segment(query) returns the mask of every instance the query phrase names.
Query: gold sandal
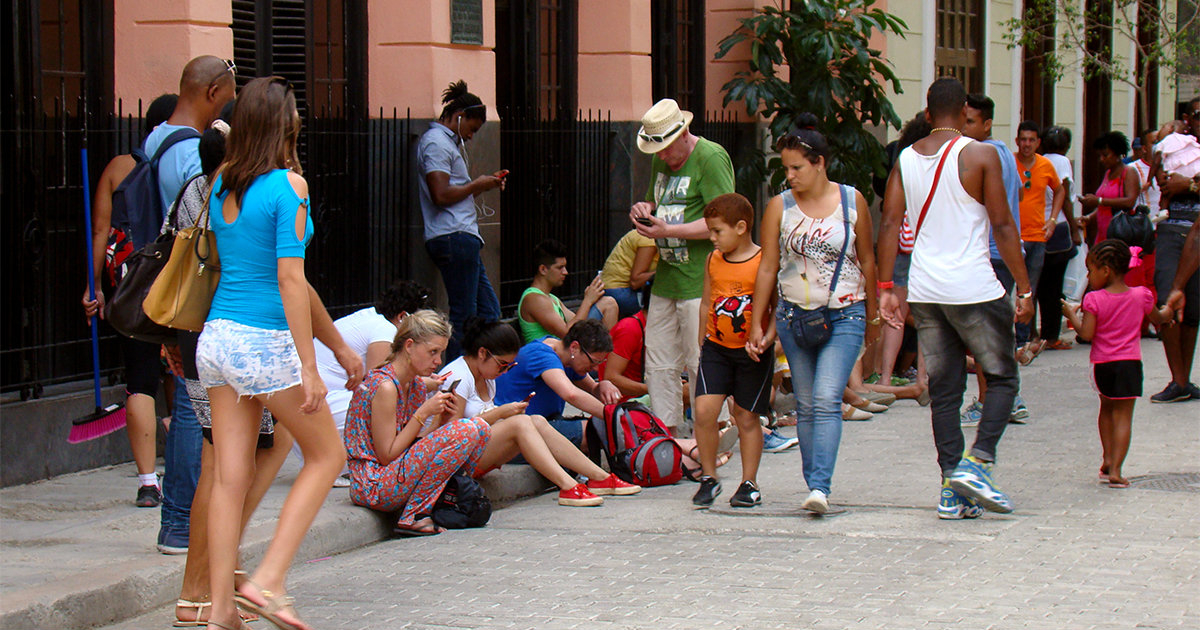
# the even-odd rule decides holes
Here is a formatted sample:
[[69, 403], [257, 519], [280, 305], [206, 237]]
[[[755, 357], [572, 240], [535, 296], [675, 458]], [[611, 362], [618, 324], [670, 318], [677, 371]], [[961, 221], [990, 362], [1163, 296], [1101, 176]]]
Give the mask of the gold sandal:
[[[235, 592], [234, 599], [239, 608], [258, 615], [270, 622], [281, 630], [310, 630], [309, 626], [300, 621], [294, 606], [295, 599], [286, 595], [278, 595], [261, 587], [247, 577], [243, 583], [252, 587], [259, 591], [259, 595], [267, 602], [264, 606], [254, 602], [240, 592]], [[300, 625], [288, 621], [279, 617], [277, 613], [290, 610], [292, 616]]]

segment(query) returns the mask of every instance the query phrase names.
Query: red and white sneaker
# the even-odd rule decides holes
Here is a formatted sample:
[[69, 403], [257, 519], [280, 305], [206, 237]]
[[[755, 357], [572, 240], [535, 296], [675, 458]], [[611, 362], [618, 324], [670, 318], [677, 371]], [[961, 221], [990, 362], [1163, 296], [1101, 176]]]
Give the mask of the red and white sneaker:
[[600, 506], [604, 502], [603, 498], [592, 493], [588, 489], [584, 484], [580, 483], [567, 490], [562, 490], [559, 492], [558, 503], [563, 506], [582, 507]]
[[636, 485], [625, 482], [615, 474], [611, 474], [603, 480], [589, 480], [586, 488], [596, 495], [607, 496], [613, 495], [620, 496], [625, 496], [637, 494], [642, 490], [641, 486]]

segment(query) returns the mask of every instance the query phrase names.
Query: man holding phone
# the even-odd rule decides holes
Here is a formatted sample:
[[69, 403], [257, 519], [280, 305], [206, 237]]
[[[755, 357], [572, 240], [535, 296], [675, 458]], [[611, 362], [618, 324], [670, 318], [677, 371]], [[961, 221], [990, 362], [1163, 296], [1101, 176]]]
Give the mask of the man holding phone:
[[633, 205], [630, 212], [631, 221], [639, 233], [656, 241], [660, 258], [649, 304], [646, 327], [645, 378], [654, 412], [672, 431], [676, 437], [686, 437], [689, 432], [684, 424], [681, 373], [685, 368], [694, 383], [699, 357], [698, 339], [705, 263], [713, 248], [703, 216], [703, 206], [720, 195], [734, 192], [734, 173], [728, 153], [718, 144], [690, 133], [689, 126], [694, 114], [681, 110], [674, 99], [662, 99], [643, 116], [637, 140], [638, 147], [642, 152], [653, 155], [650, 187], [644, 200]]

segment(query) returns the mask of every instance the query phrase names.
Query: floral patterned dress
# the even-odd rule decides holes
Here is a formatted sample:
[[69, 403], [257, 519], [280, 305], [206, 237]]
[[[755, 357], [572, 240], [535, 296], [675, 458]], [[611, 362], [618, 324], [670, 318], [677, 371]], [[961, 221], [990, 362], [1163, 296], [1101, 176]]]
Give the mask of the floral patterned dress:
[[381, 464], [375, 454], [370, 427], [372, 400], [380, 385], [390, 380], [396, 387], [400, 395], [397, 406], [397, 433], [410, 421], [424, 421], [413, 416], [429, 394], [420, 378], [413, 379], [406, 388], [401, 387], [391, 363], [370, 372], [353, 396], [346, 418], [344, 436], [352, 482], [349, 496], [355, 504], [382, 511], [391, 512], [403, 509], [398, 521], [399, 525], [408, 526], [430, 514], [448, 479], [461, 467], [468, 476], [472, 474], [490, 436], [490, 427], [481, 419], [460, 419], [447, 424], [414, 442], [405, 452], [387, 465]]

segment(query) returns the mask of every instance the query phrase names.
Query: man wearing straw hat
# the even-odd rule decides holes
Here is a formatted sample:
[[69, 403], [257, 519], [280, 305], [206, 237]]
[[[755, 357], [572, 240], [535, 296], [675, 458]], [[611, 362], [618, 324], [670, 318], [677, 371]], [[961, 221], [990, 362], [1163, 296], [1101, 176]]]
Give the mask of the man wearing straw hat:
[[676, 436], [686, 436], [680, 374], [686, 367], [690, 384], [695, 382], [699, 356], [700, 305], [706, 259], [713, 249], [703, 215], [704, 206], [719, 195], [734, 192], [734, 173], [729, 155], [719, 144], [691, 134], [689, 128], [694, 114], [681, 110], [674, 99], [662, 99], [643, 116], [637, 139], [638, 149], [653, 156], [650, 187], [644, 200], [631, 206], [630, 218], [639, 233], [656, 241], [660, 259], [652, 289], [646, 324], [645, 375], [653, 410]]

